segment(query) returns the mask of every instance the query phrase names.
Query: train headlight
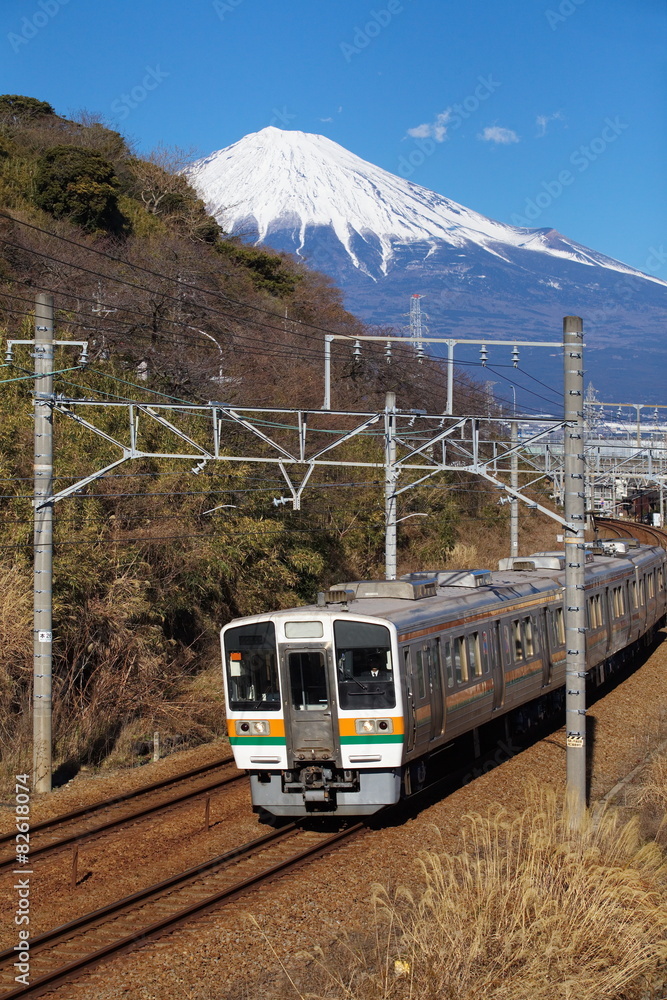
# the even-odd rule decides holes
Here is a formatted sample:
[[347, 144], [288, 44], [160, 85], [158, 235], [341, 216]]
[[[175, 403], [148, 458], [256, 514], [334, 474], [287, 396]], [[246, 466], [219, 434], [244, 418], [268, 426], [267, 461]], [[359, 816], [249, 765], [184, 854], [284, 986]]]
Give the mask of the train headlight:
[[249, 735], [268, 736], [270, 733], [270, 725], [269, 721], [263, 720], [245, 720], [241, 721], [237, 720], [235, 723], [236, 735]]
[[355, 720], [355, 732], [360, 735], [383, 734], [389, 734], [393, 733], [393, 720], [389, 717], [384, 719], [359, 719]]
[[377, 733], [377, 725], [375, 720], [371, 719], [363, 719], [361, 720], [356, 720], [355, 726], [357, 734], [373, 734]]

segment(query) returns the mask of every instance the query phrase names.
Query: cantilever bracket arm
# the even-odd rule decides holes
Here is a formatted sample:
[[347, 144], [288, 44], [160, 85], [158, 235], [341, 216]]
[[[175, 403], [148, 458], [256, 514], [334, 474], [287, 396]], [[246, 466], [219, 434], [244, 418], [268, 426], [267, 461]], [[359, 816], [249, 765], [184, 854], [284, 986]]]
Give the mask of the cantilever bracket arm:
[[473, 471], [516, 499], [520, 500], [530, 507], [538, 510], [567, 529], [574, 532], [580, 530], [560, 515], [535, 501], [529, 499], [522, 494], [520, 490], [516, 490], [504, 483], [500, 480], [488, 473], [484, 467], [478, 467], [475, 469], [471, 469], [466, 471]]
[[135, 457], [125, 448], [123, 457], [60, 491], [57, 493], [45, 498], [39, 503], [34, 503], [35, 510], [39, 510], [46, 506], [50, 505], [79, 492], [88, 484], [100, 478], [126, 461]]

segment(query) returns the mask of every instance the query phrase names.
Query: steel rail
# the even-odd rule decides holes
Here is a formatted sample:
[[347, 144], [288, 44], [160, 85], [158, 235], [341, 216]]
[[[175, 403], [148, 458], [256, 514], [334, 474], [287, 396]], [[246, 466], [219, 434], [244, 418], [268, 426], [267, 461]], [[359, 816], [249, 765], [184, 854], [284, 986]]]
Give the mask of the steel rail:
[[[106, 821], [95, 826], [74, 832], [42, 846], [31, 846], [30, 859], [52, 853], [76, 842], [81, 843], [101, 834], [144, 818], [245, 778], [245, 774], [241, 773], [221, 778], [144, 807]], [[38, 825], [42, 831], [59, 824], [89, 814], [85, 808], [57, 817]], [[0, 872], [17, 864], [13, 854], [12, 856], [0, 859]], [[99, 804], [93, 811], [100, 810], [125, 799], [122, 795], [113, 803]], [[16, 833], [3, 837], [4, 842], [14, 840]], [[182, 776], [166, 784], [186, 780]], [[31, 827], [30, 834], [34, 833], [35, 827]], [[132, 798], [131, 794], [126, 798]]]
[[[328, 852], [340, 842], [355, 836], [367, 828], [361, 822], [327, 837], [322, 841], [200, 900], [190, 904], [86, 955], [40, 976], [28, 985], [0, 993], [0, 1000], [11, 1000], [36, 995], [76, 976], [81, 971], [92, 968], [111, 956], [131, 950], [220, 904], [231, 900]], [[74, 932], [95, 925], [102, 928], [109, 917], [115, 918], [121, 910], [159, 896], [180, 884], [182, 887], [197, 880], [201, 874], [217, 866], [224, 868], [230, 864], [250, 857], [265, 847], [301, 832], [293, 823], [218, 857], [90, 913], [31, 940], [31, 950], [37, 946], [57, 943], [59, 937], [66, 944]], [[0, 952], [0, 961], [6, 962], [17, 955], [13, 947]]]
[[667, 548], [667, 531], [662, 529], [634, 522], [628, 522], [617, 519], [597, 517], [594, 518], [596, 526], [603, 530], [615, 531], [618, 537], [635, 537], [642, 543]]
[[[73, 810], [36, 824], [31, 824], [31, 834], [62, 822], [70, 821], [83, 815], [88, 815], [96, 811], [106, 809], [125, 801], [133, 799], [179, 782], [184, 781], [221, 766], [235, 762], [233, 757], [228, 757], [161, 780], [113, 797], [109, 799]], [[0, 845], [13, 839], [15, 834], [0, 835]]]

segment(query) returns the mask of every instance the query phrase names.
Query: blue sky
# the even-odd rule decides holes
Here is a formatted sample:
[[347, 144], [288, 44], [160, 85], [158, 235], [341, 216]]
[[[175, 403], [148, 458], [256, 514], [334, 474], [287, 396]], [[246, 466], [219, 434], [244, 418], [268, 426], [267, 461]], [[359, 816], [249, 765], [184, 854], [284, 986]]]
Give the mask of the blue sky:
[[666, 78], [667, 4], [660, 0], [376, 0], [122, 0], [107, 4], [83, 0], [4, 0], [0, 17], [0, 90], [44, 98], [65, 116], [83, 107], [106, 116], [144, 152], [161, 142], [209, 153], [269, 124], [325, 134], [362, 157], [501, 221], [554, 227], [571, 238], [667, 280], [667, 121]]

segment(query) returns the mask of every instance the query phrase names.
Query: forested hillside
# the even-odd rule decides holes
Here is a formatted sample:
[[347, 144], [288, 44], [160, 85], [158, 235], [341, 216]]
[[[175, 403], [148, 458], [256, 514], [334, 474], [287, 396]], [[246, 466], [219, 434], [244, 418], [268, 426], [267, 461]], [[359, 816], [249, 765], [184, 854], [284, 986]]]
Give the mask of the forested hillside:
[[[57, 349], [55, 391], [66, 397], [113, 400], [206, 402], [211, 399], [242, 405], [318, 408], [321, 404], [324, 333], [358, 336], [369, 331], [342, 307], [340, 294], [330, 281], [293, 258], [256, 249], [224, 235], [179, 172], [187, 155], [161, 148], [148, 158], [140, 158], [121, 135], [84, 113], [75, 121], [62, 118], [47, 104], [29, 97], [0, 96], [0, 326], [4, 338], [32, 338], [34, 299], [39, 291], [55, 295], [57, 338], [89, 341], [88, 367], [78, 365], [76, 351]], [[157, 729], [168, 742], [202, 740], [223, 729], [217, 661], [217, 630], [229, 617], [312, 599], [317, 590], [338, 579], [373, 575], [382, 571], [384, 530], [382, 483], [374, 470], [339, 469], [312, 478], [298, 513], [272, 503], [285, 488], [277, 467], [213, 462], [193, 476], [191, 463], [153, 460], [126, 464], [56, 506], [54, 566], [54, 717], [57, 760], [71, 772], [82, 764], [136, 759], [147, 736]], [[0, 462], [2, 521], [0, 560], [0, 735], [6, 770], [28, 766], [32, 656], [32, 390], [30, 348], [17, 348], [0, 381]], [[458, 527], [475, 519], [479, 542], [490, 541], [488, 553], [470, 537], [463, 561], [497, 558], [498, 529], [506, 533], [496, 495], [464, 476], [415, 489], [402, 498], [401, 513], [427, 513], [400, 526], [400, 570], [444, 564], [456, 543]], [[416, 359], [411, 349], [396, 350], [388, 364], [382, 349], [364, 349], [360, 357], [335, 341], [333, 359], [333, 408], [366, 409], [382, 406], [386, 390], [396, 391], [399, 407], [443, 412], [445, 393], [440, 361]], [[110, 462], [108, 444], [72, 421], [55, 416], [56, 488], [77, 480]], [[470, 413], [490, 405], [482, 387], [458, 372], [455, 406]], [[107, 432], [120, 434], [120, 411], [104, 410]], [[153, 450], [166, 450], [169, 434], [155, 425]], [[381, 443], [368, 437], [349, 446], [375, 453]], [[544, 530], [534, 517], [524, 522], [526, 535]]]

